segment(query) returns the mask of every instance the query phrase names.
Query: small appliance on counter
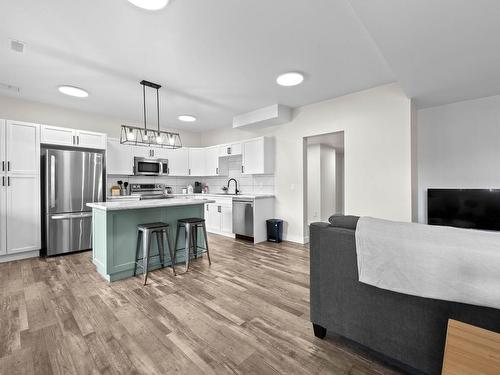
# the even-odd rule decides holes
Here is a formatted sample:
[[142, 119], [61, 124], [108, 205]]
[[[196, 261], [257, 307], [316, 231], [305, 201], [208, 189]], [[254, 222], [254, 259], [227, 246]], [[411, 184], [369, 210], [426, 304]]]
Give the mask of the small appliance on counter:
[[195, 194], [200, 193], [202, 193], [202, 188], [203, 190], [202, 183], [197, 181], [196, 180], [194, 187], [194, 192]]

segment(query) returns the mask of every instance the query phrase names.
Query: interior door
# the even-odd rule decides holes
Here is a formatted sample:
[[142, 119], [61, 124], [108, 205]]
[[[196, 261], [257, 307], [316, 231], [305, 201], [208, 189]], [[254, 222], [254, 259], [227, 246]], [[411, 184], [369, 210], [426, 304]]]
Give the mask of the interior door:
[[40, 238], [41, 234], [40, 219], [40, 185], [39, 176], [19, 175], [9, 175], [7, 178], [7, 201], [6, 205], [7, 221], [6, 225], [7, 231], [7, 254], [9, 254], [40, 249]]
[[7, 121], [6, 126], [6, 140], [5, 144], [7, 165], [6, 167], [8, 174], [25, 174], [30, 175], [39, 174], [40, 167], [39, 150], [39, 125], [30, 123]]

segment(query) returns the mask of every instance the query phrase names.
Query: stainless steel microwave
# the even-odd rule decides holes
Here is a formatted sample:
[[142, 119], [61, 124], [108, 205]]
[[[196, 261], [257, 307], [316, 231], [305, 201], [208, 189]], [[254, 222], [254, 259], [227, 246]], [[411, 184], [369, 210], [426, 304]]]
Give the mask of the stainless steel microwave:
[[139, 157], [134, 157], [134, 175], [147, 176], [151, 176], [168, 175], [168, 160], [164, 159], [155, 159]]

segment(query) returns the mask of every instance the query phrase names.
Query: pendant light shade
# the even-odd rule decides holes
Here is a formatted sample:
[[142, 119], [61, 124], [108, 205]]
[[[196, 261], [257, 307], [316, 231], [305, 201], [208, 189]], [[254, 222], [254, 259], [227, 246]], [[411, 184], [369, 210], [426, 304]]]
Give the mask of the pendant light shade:
[[[120, 144], [129, 144], [148, 147], [166, 148], [173, 149], [182, 147], [181, 137], [178, 133], [160, 130], [159, 109], [159, 90], [161, 86], [155, 83], [143, 80], [139, 83], [143, 86], [143, 106], [144, 110], [143, 114], [144, 120], [144, 127], [139, 127], [124, 125], [121, 126]], [[156, 90], [157, 120], [157, 129], [152, 129], [147, 127], [146, 108], [146, 86]]]

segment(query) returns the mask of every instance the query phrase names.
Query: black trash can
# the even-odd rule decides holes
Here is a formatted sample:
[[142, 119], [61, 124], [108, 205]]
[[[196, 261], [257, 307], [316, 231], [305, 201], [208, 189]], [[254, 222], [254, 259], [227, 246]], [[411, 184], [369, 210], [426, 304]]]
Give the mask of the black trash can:
[[283, 226], [283, 220], [279, 219], [268, 219], [267, 221], [266, 219], [267, 229], [267, 240], [270, 242], [274, 242], [278, 243], [282, 242]]

